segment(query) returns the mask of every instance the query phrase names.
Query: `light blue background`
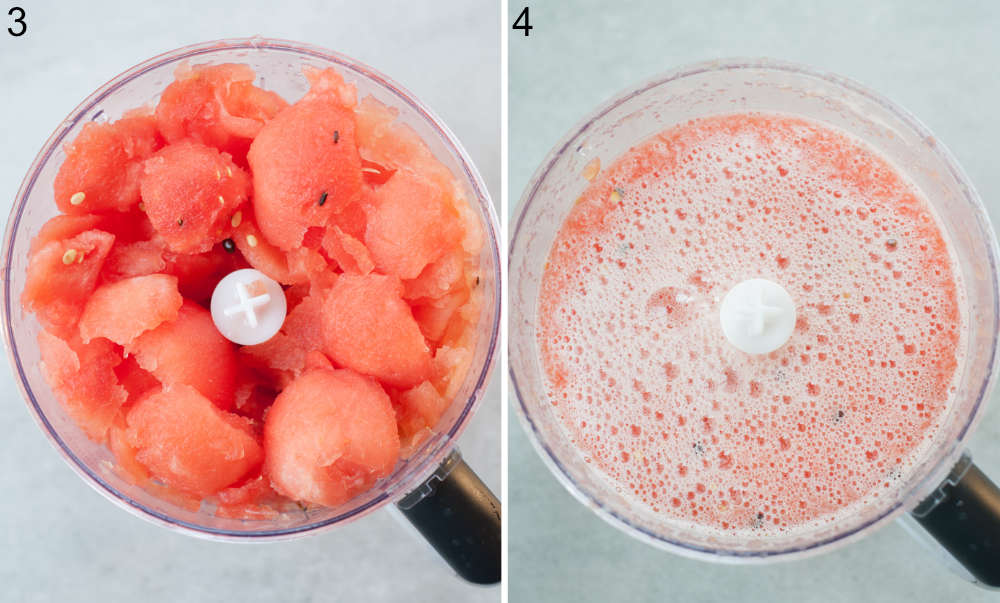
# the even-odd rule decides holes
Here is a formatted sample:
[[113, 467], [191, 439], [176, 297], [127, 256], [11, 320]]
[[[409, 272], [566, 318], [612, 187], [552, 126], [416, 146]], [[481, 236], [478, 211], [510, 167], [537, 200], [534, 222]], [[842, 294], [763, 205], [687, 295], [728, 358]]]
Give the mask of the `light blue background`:
[[[532, 173], [553, 144], [594, 107], [631, 84], [686, 63], [722, 57], [765, 56], [804, 63], [856, 79], [912, 111], [954, 152], [984, 199], [995, 225], [1000, 223], [1000, 114], [1000, 80], [996, 64], [1000, 58], [1000, 2], [881, 1], [845, 0], [834, 2], [787, 1], [605, 2], [590, 0], [573, 2], [531, 2], [532, 34], [526, 39], [517, 31], [510, 36], [510, 189], [512, 212]], [[805, 602], [946, 601], [958, 602], [995, 600], [997, 596], [960, 581], [907, 535], [899, 524], [892, 524], [863, 541], [817, 558], [771, 566], [725, 566], [693, 561], [650, 548], [605, 523], [570, 496], [542, 464], [511, 411], [508, 513], [510, 517], [510, 600], [584, 603], [595, 601], [786, 601]], [[1000, 400], [994, 399], [970, 445], [978, 464], [1000, 480]], [[509, 7], [510, 24], [525, 4], [513, 1]]]
[[[83, 98], [114, 75], [151, 56], [190, 43], [226, 37], [259, 35], [305, 41], [343, 52], [379, 69], [412, 91], [445, 120], [470, 152], [499, 208], [500, 159], [499, 128], [499, 5], [494, 1], [283, 1], [50, 2], [1, 2], [0, 51], [0, 214], [5, 218], [32, 159], [54, 128]], [[471, 586], [456, 578], [428, 547], [383, 510], [329, 533], [296, 541], [261, 545], [219, 544], [169, 532], [118, 509], [85, 484], [63, 462], [30, 417], [5, 362], [0, 362], [0, 493], [0, 601], [284, 602], [363, 601], [435, 602], [440, 601], [497, 602], [501, 589]], [[465, 457], [497, 494], [500, 487], [499, 379], [495, 377], [482, 406], [459, 442]], [[28, 9], [29, 34], [21, 39], [7, 36], [6, 11], [16, 3]]]

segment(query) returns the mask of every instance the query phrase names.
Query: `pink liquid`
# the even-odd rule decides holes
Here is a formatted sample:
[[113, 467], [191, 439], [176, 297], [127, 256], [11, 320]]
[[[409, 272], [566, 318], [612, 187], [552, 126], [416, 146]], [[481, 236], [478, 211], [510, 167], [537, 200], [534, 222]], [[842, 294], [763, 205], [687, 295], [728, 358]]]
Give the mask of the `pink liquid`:
[[[550, 399], [572, 440], [621, 492], [657, 514], [717, 530], [785, 531], [835, 520], [874, 497], [887, 496], [930, 444], [953, 392], [962, 335], [961, 292], [945, 240], [923, 197], [885, 160], [859, 140], [817, 123], [776, 115], [734, 115], [694, 121], [669, 130], [629, 151], [594, 180], [568, 216], [552, 247], [541, 286], [539, 339]], [[742, 353], [727, 342], [719, 326], [718, 305], [730, 286], [755, 276], [781, 283], [796, 301], [798, 321], [790, 341], [776, 352], [758, 357]]]

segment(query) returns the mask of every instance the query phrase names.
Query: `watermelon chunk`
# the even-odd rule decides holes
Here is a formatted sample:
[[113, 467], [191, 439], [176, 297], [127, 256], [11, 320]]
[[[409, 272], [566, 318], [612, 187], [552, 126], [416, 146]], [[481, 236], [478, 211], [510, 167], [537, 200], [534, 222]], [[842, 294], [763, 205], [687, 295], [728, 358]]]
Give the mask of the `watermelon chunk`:
[[160, 274], [133, 277], [104, 285], [95, 290], [85, 305], [79, 324], [81, 338], [85, 343], [97, 337], [103, 337], [120, 345], [127, 345], [144, 332], [156, 328], [162, 323], [176, 318], [183, 299], [178, 291], [176, 277]]
[[454, 179], [450, 171], [439, 162], [417, 133], [409, 125], [395, 122], [399, 110], [387, 106], [370, 95], [361, 100], [356, 110], [357, 132], [356, 136], [359, 151], [362, 157], [373, 165], [379, 165], [378, 172], [392, 176], [392, 172], [402, 170], [421, 175], [442, 190], [450, 190], [454, 185]]
[[433, 429], [449, 405], [449, 400], [443, 397], [429, 381], [424, 381], [419, 385], [403, 392], [397, 397], [398, 403], [396, 409], [398, 426], [401, 440], [409, 442], [414, 437], [426, 429]]
[[67, 413], [91, 440], [103, 442], [116, 416], [127, 399], [127, 391], [119, 384], [114, 369], [122, 362], [122, 354], [108, 339], [97, 339], [85, 344], [75, 337], [65, 340], [43, 330], [38, 337], [42, 374]]
[[234, 164], [229, 155], [199, 143], [183, 141], [165, 147], [145, 162], [141, 182], [142, 199], [150, 222], [171, 251], [179, 253], [195, 253], [208, 251], [213, 245], [227, 237], [233, 213], [249, 198], [250, 179], [246, 172]]
[[333, 273], [328, 263], [318, 251], [303, 246], [286, 252], [269, 242], [258, 227], [254, 217], [241, 212], [233, 238], [235, 245], [250, 265], [281, 284], [288, 285], [304, 284], [319, 281], [324, 288], [332, 284]]
[[178, 288], [185, 298], [207, 306], [218, 282], [230, 272], [250, 267], [240, 254], [233, 252], [226, 252], [222, 245], [216, 245], [209, 251], [198, 254], [178, 254], [167, 251], [163, 254], [166, 265], [164, 271], [178, 277]]
[[128, 440], [125, 414], [118, 414], [108, 433], [108, 446], [116, 461], [116, 471], [125, 479], [133, 484], [142, 485], [148, 482], [151, 477], [148, 470], [136, 458], [137, 450]]
[[57, 215], [46, 222], [32, 240], [29, 251], [29, 256], [33, 255], [47, 243], [72, 238], [85, 231], [98, 230], [113, 234], [117, 243], [129, 243], [150, 238], [153, 234], [153, 229], [144, 213], [138, 210], [127, 212], [109, 212], [101, 214]]
[[127, 211], [140, 201], [139, 182], [143, 162], [163, 144], [157, 132], [155, 119], [148, 115], [134, 112], [113, 123], [86, 123], [74, 141], [65, 147], [66, 157], [53, 181], [56, 204], [64, 214], [86, 214], [113, 210]]
[[463, 235], [458, 215], [442, 189], [423, 177], [408, 171], [401, 171], [375, 190], [371, 196], [372, 205], [368, 210], [368, 218], [364, 241], [377, 269], [383, 273], [396, 275], [403, 279], [415, 279], [426, 266], [443, 255], [461, 241]]
[[403, 280], [404, 290], [403, 297], [408, 300], [435, 299], [440, 299], [457, 287], [465, 274], [465, 255], [459, 247], [451, 250], [426, 266], [416, 278]]
[[98, 225], [102, 221], [102, 217], [95, 214], [73, 215], [64, 215], [60, 214], [47, 221], [32, 240], [29, 249], [29, 257], [34, 255], [48, 243], [72, 238], [81, 233], [89, 230], [100, 229]]
[[178, 311], [176, 318], [138, 336], [125, 350], [135, 355], [140, 367], [150, 372], [166, 386], [186, 385], [191, 386], [225, 410], [232, 408], [236, 383], [237, 363], [233, 345], [217, 331], [209, 311], [186, 299]]
[[189, 138], [231, 154], [241, 164], [251, 142], [266, 122], [287, 106], [287, 102], [274, 92], [266, 91], [253, 85], [254, 71], [248, 65], [222, 64], [214, 65], [180, 66], [175, 73], [176, 80], [165, 89], [156, 108], [156, 121], [166, 140], [172, 143]]
[[427, 340], [436, 343], [440, 343], [450, 323], [461, 306], [465, 304], [469, 297], [469, 290], [460, 288], [437, 299], [425, 300], [412, 306], [412, 310], [414, 317]]
[[38, 320], [47, 328], [61, 332], [76, 326], [86, 300], [96, 287], [100, 271], [114, 241], [114, 235], [98, 230], [88, 230], [68, 239], [48, 242], [30, 257], [21, 304], [27, 309], [36, 313]]
[[370, 273], [375, 267], [371, 254], [361, 241], [348, 234], [335, 225], [331, 225], [327, 230], [322, 240], [322, 247], [330, 257], [334, 259], [344, 272], [363, 275]]
[[106, 284], [134, 277], [155, 274], [165, 270], [167, 264], [163, 257], [164, 251], [163, 246], [155, 241], [139, 241], [132, 243], [114, 245], [105, 260], [99, 279]]
[[471, 365], [472, 355], [470, 348], [458, 348], [442, 345], [435, 352], [433, 360], [433, 375], [432, 382], [443, 397], [449, 400], [453, 399], [462, 385]]
[[241, 353], [255, 359], [265, 366], [278, 371], [290, 371], [298, 375], [305, 367], [307, 355], [311, 352], [321, 350], [324, 344], [323, 335], [323, 318], [324, 298], [320, 295], [309, 295], [289, 312], [279, 332], [269, 340], [262, 343], [241, 348]]
[[342, 275], [330, 289], [323, 312], [324, 351], [338, 364], [397, 387], [411, 387], [430, 377], [430, 352], [409, 307], [401, 298], [402, 286], [396, 277], [373, 274], [365, 276]]
[[221, 410], [195, 389], [182, 385], [152, 391], [136, 402], [127, 415], [127, 441], [135, 450], [135, 459], [155, 477], [170, 487], [185, 493], [201, 496], [209, 495], [235, 483], [262, 464], [264, 453], [253, 435], [248, 420]]
[[399, 456], [399, 441], [395, 419], [390, 399], [378, 384], [351, 371], [316, 369], [303, 374], [285, 388], [276, 399], [265, 420], [264, 443], [267, 452], [266, 471], [276, 491], [294, 499], [331, 506], [341, 504], [371, 487], [375, 481], [391, 472]]
[[279, 512], [272, 504], [278, 501], [278, 496], [271, 487], [269, 481], [261, 474], [257, 474], [237, 484], [219, 491], [217, 495], [218, 501], [215, 516], [239, 519], [271, 519], [278, 516]]
[[313, 86], [303, 98], [268, 122], [253, 141], [247, 157], [253, 174], [254, 210], [258, 225], [269, 242], [286, 251], [300, 247], [309, 227], [325, 227], [332, 217], [360, 197], [362, 182], [360, 158], [354, 140], [354, 113], [345, 102], [342, 78], [331, 70], [313, 74]]
[[160, 382], [150, 373], [139, 366], [134, 356], [128, 355], [122, 361], [114, 370], [117, 380], [128, 393], [127, 405], [134, 403], [137, 399], [151, 390], [160, 387]]

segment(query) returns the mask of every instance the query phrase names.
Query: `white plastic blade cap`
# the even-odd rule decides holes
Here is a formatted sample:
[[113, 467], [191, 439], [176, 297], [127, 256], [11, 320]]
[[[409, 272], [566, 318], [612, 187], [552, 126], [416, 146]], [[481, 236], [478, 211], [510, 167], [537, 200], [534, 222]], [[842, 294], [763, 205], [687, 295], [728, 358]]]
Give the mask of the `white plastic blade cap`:
[[741, 282], [732, 288], [723, 299], [720, 308], [720, 320], [723, 332], [728, 341], [738, 349], [749, 354], [767, 354], [780, 348], [787, 342], [794, 330], [796, 319], [796, 310], [794, 302], [789, 294], [782, 286], [767, 279], [755, 278]]
[[242, 269], [230, 273], [217, 284], [211, 299], [211, 314], [216, 327], [222, 335], [231, 341], [240, 345], [253, 345], [265, 342], [273, 337], [281, 327], [285, 319], [287, 311], [286, 299], [281, 285], [255, 269]]

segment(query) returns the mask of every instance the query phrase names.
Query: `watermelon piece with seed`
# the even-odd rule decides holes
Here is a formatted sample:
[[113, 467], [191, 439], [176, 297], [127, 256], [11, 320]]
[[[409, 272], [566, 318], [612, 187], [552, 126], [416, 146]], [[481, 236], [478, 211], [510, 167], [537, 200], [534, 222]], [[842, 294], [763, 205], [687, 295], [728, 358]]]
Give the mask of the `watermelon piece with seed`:
[[231, 272], [250, 267], [239, 253], [225, 251], [222, 245], [218, 244], [208, 251], [200, 254], [179, 254], [167, 251], [164, 254], [165, 266], [164, 271], [177, 277], [179, 290], [184, 297], [207, 307], [218, 281]]
[[229, 236], [232, 216], [249, 197], [250, 178], [247, 173], [233, 163], [229, 155], [197, 142], [183, 141], [165, 147], [145, 162], [141, 182], [142, 199], [150, 222], [170, 250], [176, 253], [198, 253], [208, 251], [215, 244]]
[[114, 370], [122, 361], [122, 355], [113, 343], [106, 339], [95, 339], [85, 344], [76, 337], [64, 339], [44, 330], [39, 333], [38, 342], [41, 361], [41, 372], [58, 400], [71, 418], [91, 440], [98, 442], [104, 441], [111, 426], [128, 396], [127, 392], [119, 383]]
[[66, 215], [60, 214], [47, 221], [31, 241], [29, 251], [29, 257], [34, 255], [40, 249], [49, 243], [72, 238], [83, 232], [96, 229], [100, 230], [99, 225], [102, 220], [102, 216], [94, 214], [74, 215]]
[[111, 211], [128, 211], [140, 201], [139, 184], [143, 161], [162, 146], [154, 117], [140, 113], [132, 113], [113, 123], [92, 122], [85, 124], [76, 139], [65, 147], [66, 157], [54, 180], [55, 201], [61, 212], [68, 214], [86, 214]]
[[233, 345], [217, 331], [209, 311], [186, 299], [179, 309], [176, 318], [138, 336], [125, 350], [135, 355], [139, 366], [156, 376], [165, 386], [191, 386], [226, 411], [233, 406], [237, 372], [237, 362]]
[[176, 277], [162, 274], [152, 274], [124, 279], [98, 287], [88, 299], [79, 322], [81, 339], [86, 343], [95, 338], [102, 337], [120, 345], [128, 345], [141, 334], [157, 327], [164, 322], [174, 320], [184, 300], [178, 291]]
[[75, 327], [82, 312], [84, 304], [96, 287], [102, 266], [114, 242], [114, 235], [98, 230], [88, 230], [70, 238], [46, 243], [29, 260], [21, 304], [28, 310], [34, 312], [42, 325], [54, 331], [64, 332]]
[[184, 385], [178, 385], [147, 393], [131, 407], [126, 417], [128, 444], [135, 449], [135, 459], [154, 477], [178, 491], [198, 496], [207, 496], [235, 483], [259, 467], [263, 460], [264, 454], [246, 419], [220, 409], [195, 389]]
[[401, 298], [402, 287], [397, 277], [373, 274], [365, 276], [342, 274], [330, 290], [324, 306], [323, 321], [324, 350], [335, 363], [373, 377], [395, 387], [411, 387], [428, 378], [431, 372], [430, 352], [408, 305]]
[[264, 446], [267, 451], [266, 472], [277, 491], [293, 499], [330, 506], [342, 504], [372, 486], [377, 479], [387, 476], [392, 470], [399, 456], [399, 437], [390, 398], [376, 382], [349, 370], [314, 369], [300, 376], [279, 394], [265, 419]]
[[303, 98], [268, 122], [253, 141], [248, 156], [253, 178], [253, 205], [258, 225], [269, 242], [287, 252], [301, 246], [306, 233], [310, 227], [325, 227], [332, 217], [357, 200], [360, 196], [362, 182], [360, 158], [354, 139], [354, 115], [350, 96], [341, 77], [331, 70], [311, 73], [312, 87]]
[[442, 190], [447, 190], [453, 187], [453, 177], [450, 171], [440, 163], [417, 133], [409, 125], [396, 122], [398, 110], [382, 103], [371, 96], [361, 99], [356, 112], [357, 128], [356, 138], [360, 154], [366, 160], [370, 170], [378, 172], [381, 177], [376, 180], [375, 184], [392, 181], [397, 171], [408, 171], [414, 174], [420, 174]]

